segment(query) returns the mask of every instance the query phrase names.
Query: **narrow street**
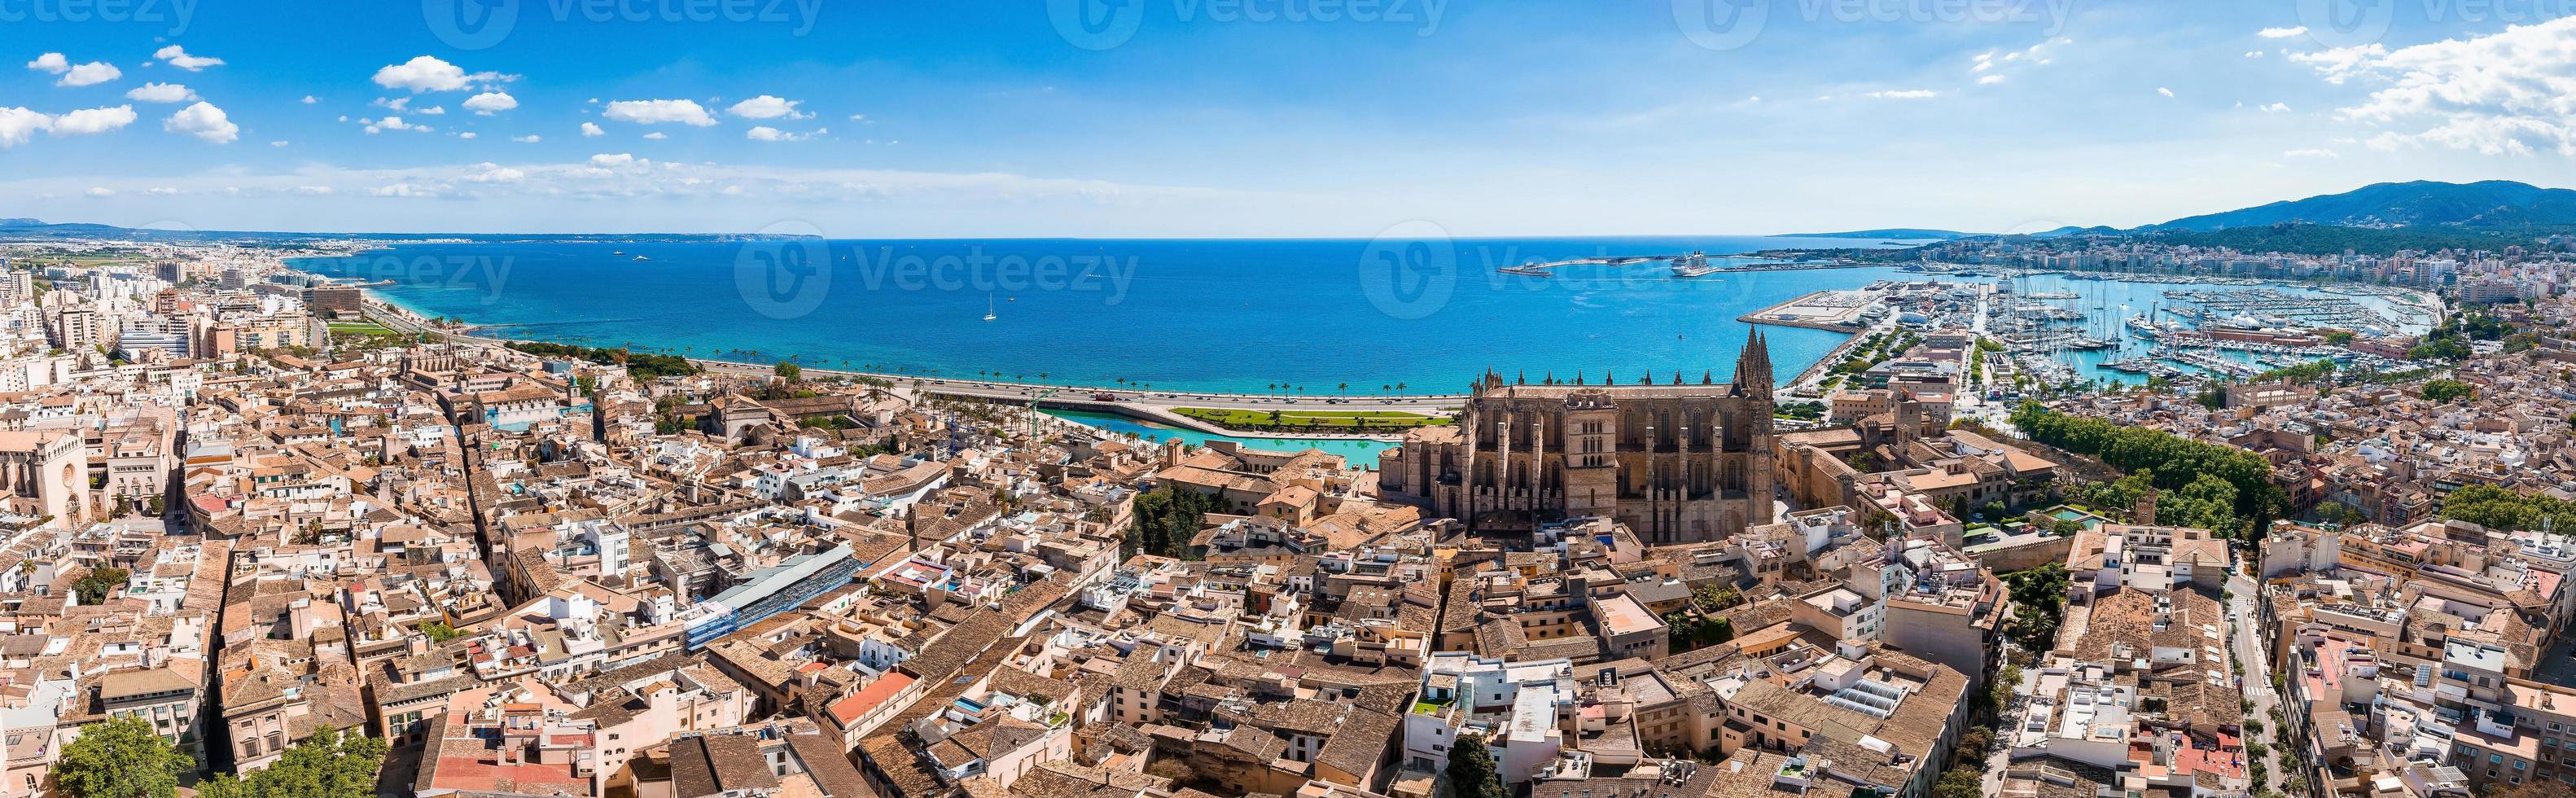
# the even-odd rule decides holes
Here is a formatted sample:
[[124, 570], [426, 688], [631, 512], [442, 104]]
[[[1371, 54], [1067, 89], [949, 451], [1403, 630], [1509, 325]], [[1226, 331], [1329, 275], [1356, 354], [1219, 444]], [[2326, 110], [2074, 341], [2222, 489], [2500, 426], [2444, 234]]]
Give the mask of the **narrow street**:
[[[1993, 730], [1995, 743], [1989, 754], [1982, 775], [1981, 795], [1992, 796], [2001, 794], [2005, 772], [2010, 762], [2010, 755], [2039, 677], [2038, 668], [2024, 664], [2019, 684], [2014, 687], [2012, 696], [2000, 711]], [[2020, 651], [2007, 645], [2008, 657], [2020, 657]]]
[[2260, 621], [2255, 602], [2259, 594], [2259, 585], [2241, 573], [2232, 573], [2228, 582], [2228, 606], [2232, 616], [2231, 657], [2244, 667], [2242, 693], [2253, 705], [2253, 711], [2246, 713], [2246, 720], [2262, 722], [2265, 732], [2259, 735], [2249, 735], [2248, 742], [2261, 741], [2268, 748], [2265, 783], [2255, 785], [2258, 791], [2277, 791], [2281, 779], [2286, 773], [2280, 753], [2284, 747], [2278, 741], [2282, 732], [2271, 720], [2272, 712], [2279, 704], [2279, 698], [2271, 683], [2265, 646], [2256, 628]]

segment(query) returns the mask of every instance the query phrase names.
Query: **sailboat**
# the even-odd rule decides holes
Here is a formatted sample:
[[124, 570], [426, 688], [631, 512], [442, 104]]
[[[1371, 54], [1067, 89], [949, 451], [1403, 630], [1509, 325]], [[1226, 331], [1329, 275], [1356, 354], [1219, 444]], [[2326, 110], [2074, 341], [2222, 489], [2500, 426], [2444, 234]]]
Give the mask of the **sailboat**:
[[988, 294], [988, 311], [982, 318], [986, 321], [991, 321], [997, 319], [997, 315], [993, 312], [992, 297]]

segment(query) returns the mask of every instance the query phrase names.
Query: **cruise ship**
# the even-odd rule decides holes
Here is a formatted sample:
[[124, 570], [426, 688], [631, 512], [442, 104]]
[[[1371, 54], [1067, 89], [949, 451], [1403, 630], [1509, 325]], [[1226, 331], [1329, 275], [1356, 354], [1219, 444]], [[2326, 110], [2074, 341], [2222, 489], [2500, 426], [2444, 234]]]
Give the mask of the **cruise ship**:
[[1719, 266], [1710, 263], [1708, 258], [1703, 253], [1694, 252], [1689, 255], [1673, 260], [1671, 266], [1673, 276], [1686, 278], [1706, 275], [1720, 270]]

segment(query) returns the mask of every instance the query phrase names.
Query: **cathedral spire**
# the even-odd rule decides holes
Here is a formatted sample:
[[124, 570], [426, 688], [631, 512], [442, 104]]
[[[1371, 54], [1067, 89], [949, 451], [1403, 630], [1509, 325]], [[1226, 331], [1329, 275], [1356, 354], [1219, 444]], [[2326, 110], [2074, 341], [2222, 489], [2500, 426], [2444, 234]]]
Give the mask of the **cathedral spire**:
[[1745, 396], [1766, 400], [1771, 398], [1774, 382], [1766, 338], [1757, 327], [1749, 337], [1737, 365], [1734, 383], [1738, 392]]

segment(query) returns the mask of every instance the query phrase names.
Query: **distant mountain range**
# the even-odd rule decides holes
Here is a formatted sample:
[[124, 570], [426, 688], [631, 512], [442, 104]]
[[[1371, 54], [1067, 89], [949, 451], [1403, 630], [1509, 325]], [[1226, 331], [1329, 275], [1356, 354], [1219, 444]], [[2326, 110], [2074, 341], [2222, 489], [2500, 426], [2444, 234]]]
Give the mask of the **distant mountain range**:
[[1780, 237], [1801, 237], [1855, 239], [1882, 239], [1908, 241], [1938, 240], [1945, 241], [1980, 237], [1991, 235], [1935, 229], [1911, 228], [1886, 228], [1869, 230], [1820, 233], [1803, 233], [1787, 234]]
[[2436, 225], [2466, 227], [2508, 227], [2576, 224], [2576, 190], [2539, 188], [2525, 183], [2498, 180], [2463, 184], [2428, 181], [2375, 184], [2340, 194], [2324, 195], [2174, 220], [2140, 229], [2206, 231], [2290, 223], [2356, 227], [2386, 227]]
[[[2373, 184], [2352, 191], [2195, 216], [2131, 228], [2068, 226], [2028, 235], [2037, 239], [2078, 235], [2106, 235], [2204, 233], [2243, 228], [2294, 225], [2358, 228], [2443, 228], [2451, 232], [2489, 232], [2506, 228], [2576, 226], [2576, 190], [2542, 188], [2519, 182], [2496, 180], [2462, 184], [2433, 181]], [[1933, 229], [1891, 228], [1848, 232], [1795, 234], [1789, 237], [1866, 238], [1913, 241], [1932, 240], [1943, 241], [2001, 236]]]

